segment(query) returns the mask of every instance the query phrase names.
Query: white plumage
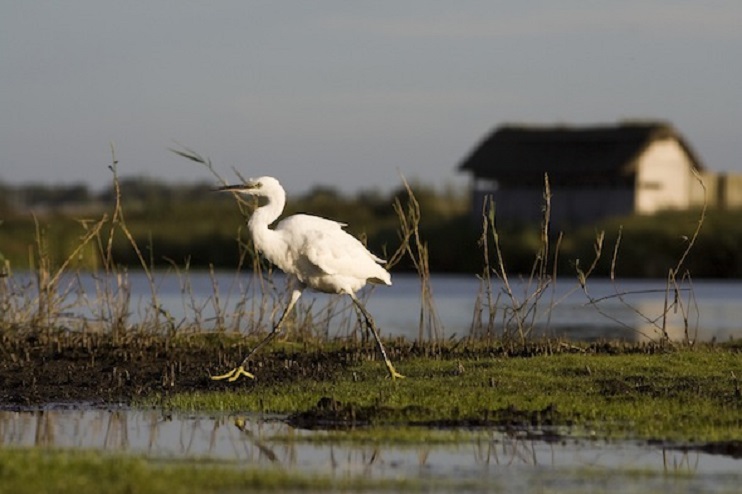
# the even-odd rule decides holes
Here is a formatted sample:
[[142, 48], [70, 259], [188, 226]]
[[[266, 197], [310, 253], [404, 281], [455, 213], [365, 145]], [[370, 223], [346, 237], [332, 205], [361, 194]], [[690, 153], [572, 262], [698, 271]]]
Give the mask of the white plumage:
[[[354, 237], [343, 230], [343, 224], [323, 218], [301, 214], [289, 217], [277, 224], [272, 234], [260, 236], [263, 240], [268, 239], [272, 245], [266, 245], [256, 242], [256, 247], [274, 264], [287, 274], [295, 276], [299, 281], [309, 287], [319, 291], [331, 293], [355, 293], [368, 282], [391, 285], [391, 275], [379, 264], [385, 261], [372, 254]], [[251, 231], [264, 225], [257, 226], [251, 221]]]
[[294, 290], [285, 311], [269, 335], [252, 350], [239, 366], [228, 373], [212, 378], [235, 380], [241, 375], [254, 377], [244, 369], [250, 357], [278, 333], [286, 316], [301, 295], [302, 289], [306, 287], [323, 292], [349, 295], [364, 318], [367, 328], [372, 332], [392, 378], [404, 377], [394, 369], [386, 353], [372, 318], [355, 294], [368, 283], [391, 285], [391, 275], [380, 265], [386, 262], [367, 250], [360, 241], [343, 230], [344, 224], [323, 218], [304, 214], [293, 215], [282, 220], [273, 229], [269, 228], [278, 218], [285, 208], [286, 197], [284, 189], [274, 177], [261, 177], [249, 180], [244, 184], [221, 187], [219, 190], [236, 192], [266, 198], [268, 202], [255, 210], [247, 224], [255, 246], [268, 260], [297, 282], [298, 288]]

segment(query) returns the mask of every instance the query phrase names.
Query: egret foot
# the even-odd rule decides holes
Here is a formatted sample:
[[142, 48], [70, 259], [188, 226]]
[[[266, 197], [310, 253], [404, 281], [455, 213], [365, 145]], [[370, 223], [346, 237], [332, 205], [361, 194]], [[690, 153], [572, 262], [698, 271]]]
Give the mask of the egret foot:
[[245, 370], [244, 366], [241, 365], [237, 367], [222, 375], [212, 376], [211, 377], [212, 380], [228, 380], [229, 382], [233, 382], [237, 380], [240, 376], [244, 376], [254, 380], [255, 376], [253, 374]]
[[391, 363], [392, 362], [386, 362], [387, 367], [389, 371], [391, 379], [393, 380], [397, 379], [401, 379], [405, 378], [405, 376], [396, 371], [396, 370]]

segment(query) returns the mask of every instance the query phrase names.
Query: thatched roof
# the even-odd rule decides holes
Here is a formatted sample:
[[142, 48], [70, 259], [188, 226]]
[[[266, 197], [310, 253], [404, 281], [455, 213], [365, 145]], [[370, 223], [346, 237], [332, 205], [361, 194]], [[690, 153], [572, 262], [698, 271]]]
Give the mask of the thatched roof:
[[515, 181], [542, 181], [546, 172], [553, 181], [578, 181], [629, 178], [636, 172], [636, 160], [653, 141], [670, 138], [676, 139], [698, 171], [703, 170], [703, 166], [684, 140], [671, 125], [662, 122], [623, 123], [617, 126], [561, 127], [540, 127], [504, 126], [497, 129], [476, 147], [460, 166], [461, 170], [471, 171], [477, 178], [491, 178], [502, 182]]

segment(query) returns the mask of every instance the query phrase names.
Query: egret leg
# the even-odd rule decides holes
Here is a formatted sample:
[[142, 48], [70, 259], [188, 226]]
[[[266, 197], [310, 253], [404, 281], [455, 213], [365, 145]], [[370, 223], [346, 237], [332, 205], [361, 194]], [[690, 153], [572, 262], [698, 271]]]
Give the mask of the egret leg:
[[377, 329], [372, 317], [363, 305], [352, 292], [350, 296], [356, 306], [362, 314], [366, 324], [366, 327], [370, 330], [376, 341], [377, 345], [392, 379], [400, 378], [404, 378], [405, 376], [396, 371], [391, 361], [388, 357], [383, 345]]
[[287, 316], [293, 308], [301, 295], [301, 290], [295, 289], [292, 293], [291, 298], [286, 308], [282, 314], [279, 320], [273, 328], [271, 332], [254, 347], [241, 362], [239, 366], [224, 374], [210, 377], [213, 380], [227, 380], [230, 382], [236, 381], [241, 375], [249, 378], [254, 379], [254, 375], [246, 370], [247, 362], [254, 354], [268, 343], [280, 333], [284, 322]]

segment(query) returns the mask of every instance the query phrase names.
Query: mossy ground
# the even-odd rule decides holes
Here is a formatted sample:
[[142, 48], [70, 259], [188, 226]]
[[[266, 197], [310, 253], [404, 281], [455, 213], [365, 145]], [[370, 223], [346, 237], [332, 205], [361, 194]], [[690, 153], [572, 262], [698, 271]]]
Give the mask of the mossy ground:
[[364, 362], [351, 366], [328, 379], [317, 376], [288, 383], [262, 382], [260, 376], [244, 388], [189, 392], [169, 396], [163, 403], [178, 409], [265, 412], [287, 414], [290, 422], [302, 427], [351, 428], [362, 426], [494, 427], [529, 430], [546, 429], [563, 433], [613, 438], [635, 438], [680, 441], [719, 441], [742, 440], [742, 400], [735, 375], [742, 373], [742, 358], [737, 352], [719, 348], [704, 347], [647, 354], [637, 353], [607, 354], [588, 351], [524, 357], [494, 357], [478, 354], [452, 358], [410, 357], [398, 363], [397, 368], [408, 378], [391, 381], [379, 362]]

